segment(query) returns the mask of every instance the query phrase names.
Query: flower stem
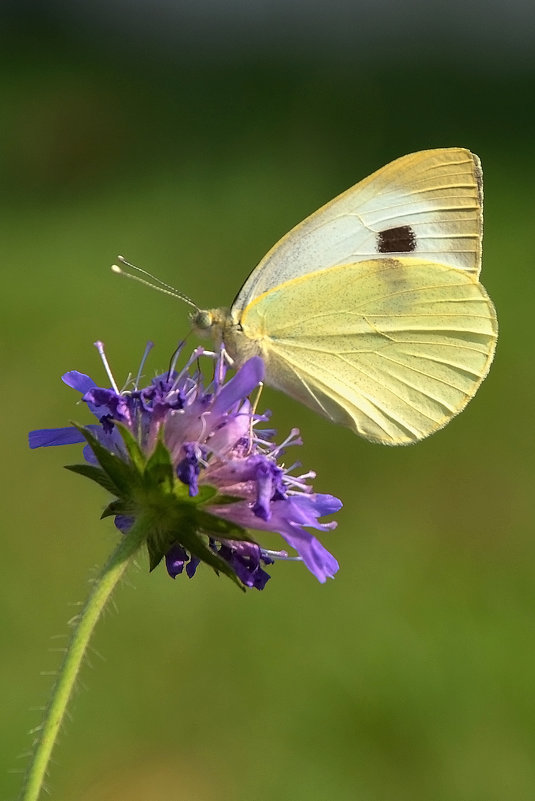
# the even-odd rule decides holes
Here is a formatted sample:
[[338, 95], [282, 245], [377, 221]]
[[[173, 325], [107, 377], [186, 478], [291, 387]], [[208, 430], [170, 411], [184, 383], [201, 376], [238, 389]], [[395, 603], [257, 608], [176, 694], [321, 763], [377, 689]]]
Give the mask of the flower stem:
[[87, 648], [97, 622], [112, 593], [125, 571], [132, 558], [146, 540], [149, 532], [148, 521], [141, 515], [128, 534], [123, 536], [118, 546], [113, 552], [93, 584], [92, 590], [80, 614], [77, 618], [63, 662], [58, 672], [51, 698], [37, 736], [30, 765], [27, 772], [24, 786], [19, 801], [37, 801], [45, 781], [48, 764]]

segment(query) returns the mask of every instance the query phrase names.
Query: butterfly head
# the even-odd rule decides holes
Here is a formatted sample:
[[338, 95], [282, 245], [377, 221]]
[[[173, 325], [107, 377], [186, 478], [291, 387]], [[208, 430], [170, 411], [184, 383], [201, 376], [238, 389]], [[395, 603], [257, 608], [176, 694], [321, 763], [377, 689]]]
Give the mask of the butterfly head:
[[192, 329], [198, 336], [211, 338], [218, 347], [223, 344], [226, 352], [235, 366], [239, 366], [253, 356], [261, 355], [265, 360], [266, 356], [259, 338], [251, 338], [238, 317], [233, 311], [226, 308], [199, 310], [190, 316]]
[[197, 334], [206, 335], [210, 332], [214, 322], [214, 316], [211, 310], [198, 310], [189, 316], [194, 330]]
[[208, 337], [214, 340], [218, 345], [224, 338], [224, 334], [229, 321], [229, 313], [227, 309], [210, 309], [208, 310], [198, 309], [190, 315], [191, 326], [194, 332], [201, 337]]

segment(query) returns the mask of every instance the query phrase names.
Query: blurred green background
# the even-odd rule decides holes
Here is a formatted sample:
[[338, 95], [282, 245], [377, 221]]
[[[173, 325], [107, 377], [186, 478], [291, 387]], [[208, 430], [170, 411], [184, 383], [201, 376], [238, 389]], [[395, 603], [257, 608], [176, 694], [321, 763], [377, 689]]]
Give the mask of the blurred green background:
[[262, 398], [282, 436], [298, 424], [306, 444], [294, 456], [319, 473], [316, 486], [345, 500], [337, 530], [323, 538], [342, 565], [336, 580], [322, 587], [300, 564], [278, 564], [264, 593], [242, 593], [204, 568], [193, 582], [148, 572], [145, 558], [116, 594], [116, 607], [100, 623], [50, 774], [53, 801], [164, 800], [221, 801], [350, 801], [527, 801], [535, 798], [535, 578], [533, 414], [534, 192], [535, 145], [533, 7], [527, 3], [343, 3], [129, 3], [3, 3], [0, 30], [0, 243], [2, 283], [4, 529], [3, 533], [0, 798], [16, 798], [32, 729], [48, 692], [68, 623], [117, 537], [111, 522], [97, 519], [106, 499], [99, 489], [60, 468], [79, 459], [79, 448], [29, 452], [27, 430], [90, 420], [59, 376], [71, 368], [104, 378], [92, 341], [102, 338], [117, 377], [135, 371], [147, 338], [157, 342], [149, 367], [164, 367], [175, 344], [188, 331], [188, 310], [177, 302], [111, 276], [107, 268], [120, 252], [207, 306], [228, 304], [252, 267], [281, 235], [324, 202], [390, 160], [420, 148], [463, 145], [478, 153], [483, 161], [486, 195], [483, 281], [497, 307], [501, 332], [494, 366], [474, 401], [450, 426], [417, 446], [396, 450], [369, 444], [267, 389]]

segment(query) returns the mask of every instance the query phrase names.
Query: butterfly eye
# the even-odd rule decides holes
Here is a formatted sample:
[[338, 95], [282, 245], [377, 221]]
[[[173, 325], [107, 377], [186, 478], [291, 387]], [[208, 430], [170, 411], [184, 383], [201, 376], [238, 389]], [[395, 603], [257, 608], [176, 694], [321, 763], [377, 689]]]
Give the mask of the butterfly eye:
[[213, 316], [211, 312], [204, 310], [199, 310], [193, 317], [192, 321], [195, 328], [199, 330], [207, 330], [211, 328], [213, 324]]

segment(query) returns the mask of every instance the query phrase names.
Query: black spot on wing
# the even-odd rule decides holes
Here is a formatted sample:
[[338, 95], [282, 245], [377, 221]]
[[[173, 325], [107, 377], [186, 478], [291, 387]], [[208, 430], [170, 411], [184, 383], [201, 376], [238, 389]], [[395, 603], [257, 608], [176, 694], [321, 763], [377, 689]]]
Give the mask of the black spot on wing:
[[416, 238], [413, 230], [410, 226], [406, 225], [384, 230], [377, 234], [377, 249], [379, 253], [412, 253], [416, 248]]

